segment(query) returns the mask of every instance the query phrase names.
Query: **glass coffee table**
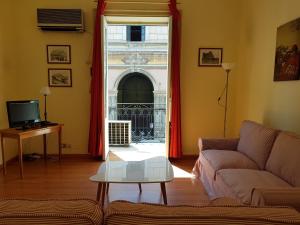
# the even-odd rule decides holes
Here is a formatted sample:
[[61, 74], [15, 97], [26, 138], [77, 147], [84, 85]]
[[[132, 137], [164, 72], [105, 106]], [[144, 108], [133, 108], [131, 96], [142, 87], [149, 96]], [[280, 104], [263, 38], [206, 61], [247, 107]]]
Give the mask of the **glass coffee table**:
[[158, 156], [140, 161], [132, 161], [110, 160], [109, 157], [106, 161], [101, 164], [96, 174], [90, 177], [90, 180], [98, 183], [97, 200], [101, 206], [103, 206], [105, 197], [108, 192], [109, 184], [112, 183], [122, 183], [126, 184], [131, 183], [135, 183], [139, 185], [140, 192], [142, 191], [141, 184], [152, 183], [160, 183], [164, 204], [167, 204], [167, 200], [166, 189], [165, 183], [173, 180], [174, 176], [173, 169], [171, 164], [167, 158], [162, 156]]

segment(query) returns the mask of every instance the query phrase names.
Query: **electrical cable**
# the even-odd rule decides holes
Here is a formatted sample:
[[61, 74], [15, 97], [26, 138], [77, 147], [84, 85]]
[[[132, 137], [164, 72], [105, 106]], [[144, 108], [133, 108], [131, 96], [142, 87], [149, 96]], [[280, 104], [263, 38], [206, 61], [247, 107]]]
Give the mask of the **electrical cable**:
[[223, 107], [224, 107], [226, 106], [220, 103], [222, 102], [220, 102], [222, 99], [225, 93], [227, 86], [227, 85], [226, 83], [219, 97], [218, 98], [217, 102], [219, 103], [217, 104]]

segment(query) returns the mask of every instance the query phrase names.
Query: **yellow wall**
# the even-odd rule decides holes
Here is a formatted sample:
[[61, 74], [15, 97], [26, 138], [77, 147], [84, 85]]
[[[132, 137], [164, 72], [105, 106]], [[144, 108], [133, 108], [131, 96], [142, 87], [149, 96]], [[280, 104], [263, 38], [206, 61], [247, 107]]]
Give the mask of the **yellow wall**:
[[[10, 1], [1, 1], [0, 4], [0, 129], [8, 127], [8, 124], [6, 110], [6, 101], [17, 96], [18, 91], [16, 87], [16, 65], [17, 61], [15, 53], [15, 46], [14, 48], [15, 36], [14, 29], [12, 25], [13, 23], [13, 16], [12, 18], [13, 11], [12, 5]], [[15, 141], [7, 141], [5, 146], [7, 146], [8, 151], [5, 152], [6, 158], [9, 159], [16, 155]], [[2, 161], [2, 154], [0, 157], [0, 164]], [[9, 21], [8, 18], [11, 18]]]
[[[17, 54], [16, 78], [19, 82], [11, 87], [19, 89], [19, 95], [15, 98], [30, 99], [39, 98], [43, 104], [39, 91], [41, 87], [47, 85], [47, 68], [73, 68], [73, 88], [51, 88], [52, 94], [48, 98], [48, 108], [49, 120], [65, 123], [63, 134], [63, 142], [73, 145], [71, 149], [65, 149], [63, 153], [87, 153], [89, 118], [89, 84], [90, 80], [88, 63], [90, 59], [92, 39], [92, 21], [93, 9], [96, 5], [94, 1], [78, 0], [24, 0], [13, 0], [14, 14], [16, 18], [15, 27], [16, 44], [14, 47]], [[199, 136], [210, 136], [214, 137], [222, 135], [223, 109], [217, 105], [217, 99], [223, 87], [225, 79], [224, 72], [221, 68], [201, 68], [197, 66], [198, 47], [224, 47], [224, 61], [236, 61], [236, 45], [238, 30], [239, 0], [228, 0], [224, 1], [214, 0], [209, 1], [203, 0], [183, 0], [179, 6], [182, 13], [182, 63], [181, 67], [182, 95], [182, 129], [184, 154], [197, 154], [197, 140]], [[82, 8], [85, 12], [87, 32], [81, 34], [75, 33], [41, 32], [36, 26], [36, 11], [38, 7], [53, 8]], [[72, 48], [72, 65], [48, 65], [46, 61], [46, 44], [70, 44]], [[32, 139], [25, 143], [25, 152], [41, 152], [41, 139]], [[49, 137], [50, 153], [56, 152], [54, 137]]]
[[[71, 144], [71, 148], [64, 149], [64, 154], [76, 154], [87, 153], [88, 137], [90, 96], [89, 92], [90, 78], [90, 64], [92, 40], [92, 21], [93, 9], [96, 5], [94, 1], [76, 0], [68, 1], [54, 0], [32, 0], [26, 1], [14, 0], [14, 10], [18, 20], [16, 27], [17, 45], [15, 46], [18, 51], [18, 71], [17, 80], [18, 78], [19, 99], [39, 99], [41, 104], [41, 115], [43, 118], [43, 97], [39, 92], [42, 86], [48, 86], [48, 68], [72, 68], [73, 88], [51, 88], [51, 95], [47, 97], [48, 116], [48, 120], [65, 124], [63, 131], [63, 143]], [[44, 32], [37, 28], [36, 12], [37, 8], [81, 8], [85, 13], [86, 33], [59, 32]], [[46, 44], [66, 44], [71, 45], [72, 65], [67, 65], [47, 64], [46, 49]], [[42, 144], [42, 138], [35, 138], [25, 142], [25, 152], [41, 152]], [[57, 143], [55, 135], [51, 135], [48, 142], [49, 148], [49, 153], [57, 153]]]
[[235, 133], [238, 133], [238, 128], [242, 120], [247, 119], [258, 121], [270, 126], [300, 133], [300, 106], [299, 102], [300, 96], [300, 81], [273, 82], [276, 40], [276, 35], [277, 27], [299, 17], [299, 12], [300, 4], [299, 0], [252, 0], [243, 2], [242, 10], [241, 27], [237, 75], [234, 80], [235, 90], [234, 96], [236, 102], [234, 111], [236, 120], [234, 125], [235, 129]]
[[[230, 76], [229, 105], [229, 119], [228, 124], [229, 136], [237, 135], [241, 120], [250, 119], [283, 129], [300, 132], [300, 125], [296, 122], [299, 118], [300, 113], [299, 96], [299, 81], [285, 82], [273, 82], [273, 74], [277, 27], [299, 16], [300, 1], [290, 0], [287, 4], [286, 0], [228, 0], [224, 1], [216, 0], [207, 1], [203, 0], [184, 0], [179, 6], [182, 13], [182, 49], [181, 70], [182, 130], [184, 154], [197, 154], [197, 140], [199, 136], [208, 137], [221, 137], [223, 126], [223, 108], [217, 105], [217, 99], [223, 87], [225, 80], [224, 71], [220, 68], [197, 67], [198, 47], [224, 47], [224, 61], [234, 61], [238, 64]], [[7, 29], [1, 37], [0, 50], [1, 67], [0, 100], [2, 105], [0, 114], [1, 126], [7, 125], [6, 118], [6, 113], [3, 106], [5, 99], [21, 98], [26, 99], [38, 98], [42, 101], [39, 91], [42, 86], [47, 85], [47, 68], [73, 68], [73, 88], [52, 88], [52, 94], [49, 98], [49, 119], [64, 123], [63, 142], [73, 145], [71, 149], [65, 149], [65, 153], [87, 153], [89, 117], [89, 86], [90, 78], [89, 73], [92, 38], [92, 21], [93, 9], [96, 5], [93, 1], [79, 0], [29, 0], [25, 1], [15, 0], [5, 1], [6, 7], [13, 7], [12, 11], [3, 10], [1, 23], [14, 16], [14, 26], [10, 26], [6, 23], [1, 25], [0, 30]], [[37, 7], [54, 8], [81, 8], [85, 11], [87, 32], [81, 34], [75, 33], [42, 32], [36, 28], [36, 11]], [[72, 65], [47, 65], [46, 60], [46, 44], [72, 44]], [[29, 140], [25, 145], [26, 151], [40, 152], [41, 141]], [[49, 140], [50, 152], [57, 152], [53, 137]]]
[[[198, 59], [198, 48], [203, 47], [219, 47], [223, 48], [223, 62], [235, 62], [237, 59], [237, 48], [236, 44], [238, 40], [239, 28], [239, 17], [240, 1], [228, 0], [224, 1], [214, 0], [183, 0], [180, 5], [182, 13], [182, 47], [181, 70], [181, 83], [182, 123], [183, 150], [185, 154], [198, 154], [197, 141], [200, 136], [205, 137], [222, 137], [223, 133], [223, 127], [224, 109], [217, 104], [217, 100], [224, 86], [226, 77], [224, 70], [220, 67], [198, 67], [197, 61]], [[233, 104], [231, 96], [233, 86], [230, 86], [229, 93], [229, 105]], [[230, 77], [237, 75], [234, 70]], [[231, 120], [231, 115], [229, 115], [228, 125]]]

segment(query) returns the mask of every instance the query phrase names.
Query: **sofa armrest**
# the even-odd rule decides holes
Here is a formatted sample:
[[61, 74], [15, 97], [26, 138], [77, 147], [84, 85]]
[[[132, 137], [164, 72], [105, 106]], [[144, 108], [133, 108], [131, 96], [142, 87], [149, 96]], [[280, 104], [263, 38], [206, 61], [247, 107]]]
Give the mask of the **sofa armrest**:
[[198, 146], [201, 153], [202, 150], [214, 149], [215, 150], [237, 150], [237, 147], [239, 140], [238, 138], [230, 139], [211, 139], [199, 138], [198, 142]]
[[236, 151], [239, 140], [238, 138], [232, 139], [215, 139], [199, 138], [198, 142], [199, 152], [199, 157], [195, 163], [192, 172], [195, 177], [196, 178], [200, 178], [201, 163], [200, 160], [201, 151], [212, 149], [217, 150], [231, 150]]
[[298, 210], [300, 210], [300, 187], [292, 187], [290, 188], [254, 188], [252, 192], [251, 203], [252, 205], [259, 206], [289, 206], [294, 208]]

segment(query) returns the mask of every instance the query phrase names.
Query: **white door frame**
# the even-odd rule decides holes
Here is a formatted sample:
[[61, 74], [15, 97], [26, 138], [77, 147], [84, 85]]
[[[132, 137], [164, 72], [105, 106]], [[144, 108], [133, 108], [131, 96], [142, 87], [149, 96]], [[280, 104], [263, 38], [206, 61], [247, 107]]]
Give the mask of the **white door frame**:
[[[101, 26], [102, 32], [102, 48], [103, 70], [103, 76], [104, 86], [103, 90], [105, 93], [103, 94], [104, 98], [104, 104], [105, 110], [104, 117], [105, 128], [104, 149], [104, 155], [103, 159], [106, 159], [109, 151], [109, 144], [108, 121], [108, 105], [107, 82], [108, 74], [107, 57], [107, 32], [106, 27], [108, 23], [106, 18], [113, 18], [113, 16], [102, 16], [102, 22]], [[168, 19], [169, 36], [168, 51], [168, 72], [166, 96], [166, 105], [165, 138], [165, 156], [168, 157], [169, 155], [169, 135], [171, 112], [171, 94], [170, 90], [171, 84], [171, 71], [170, 69], [171, 61], [172, 37], [172, 17], [162, 17]], [[121, 24], [126, 24], [125, 20]], [[157, 23], [157, 20], [154, 21]], [[129, 23], [131, 22], [126, 22]]]
[[169, 31], [168, 39], [169, 37], [168, 44], [168, 71], [167, 88], [166, 103], [167, 107], [166, 114], [166, 122], [165, 131], [166, 137], [165, 141], [166, 147], [166, 157], [169, 157], [169, 152], [170, 130], [171, 112], [171, 69], [171, 62], [172, 44], [172, 17], [170, 15], [168, 23]]
[[109, 151], [108, 128], [108, 107], [107, 82], [107, 71], [108, 73], [107, 61], [107, 21], [105, 16], [102, 16], [101, 21], [101, 31], [102, 36], [101, 41], [102, 56], [103, 64], [102, 62], [103, 80], [103, 89], [104, 113], [104, 144], [103, 159], [106, 160]]

